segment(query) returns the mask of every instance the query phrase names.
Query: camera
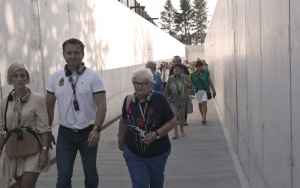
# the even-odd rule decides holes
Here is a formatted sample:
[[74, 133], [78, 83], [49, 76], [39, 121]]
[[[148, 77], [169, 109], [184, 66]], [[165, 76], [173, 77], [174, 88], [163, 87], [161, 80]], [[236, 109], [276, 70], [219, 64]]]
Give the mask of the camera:
[[78, 111], [79, 109], [79, 105], [76, 99], [75, 101], [74, 99], [73, 103], [75, 111]]

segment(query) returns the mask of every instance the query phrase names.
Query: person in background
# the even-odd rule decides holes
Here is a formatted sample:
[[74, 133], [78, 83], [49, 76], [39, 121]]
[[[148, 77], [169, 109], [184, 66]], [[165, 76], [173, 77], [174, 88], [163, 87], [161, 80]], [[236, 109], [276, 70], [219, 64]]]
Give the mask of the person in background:
[[164, 88], [165, 89], [167, 81], [168, 81], [169, 73], [169, 65], [166, 61], [164, 64], [164, 67], [162, 71], [162, 80]]
[[148, 61], [146, 64], [146, 68], [150, 69], [151, 73], [152, 71], [153, 77], [153, 82], [152, 89], [153, 91], [162, 92], [163, 90], [163, 83], [161, 79], [161, 77], [156, 70], [156, 63], [153, 61]]
[[159, 92], [154, 92], [151, 90], [153, 82], [153, 75], [151, 71], [147, 69], [140, 69], [134, 72], [131, 79], [134, 87], [135, 93], [132, 95], [128, 95], [124, 100], [122, 110], [122, 115], [119, 122], [118, 142], [119, 148], [123, 153], [131, 178], [133, 188], [145, 188], [150, 186], [150, 188], [162, 188], [164, 183], [164, 172], [167, 159], [171, 151], [171, 144], [167, 133], [172, 130], [176, 122], [174, 115], [165, 97]]
[[[194, 62], [191, 62], [190, 64], [190, 68], [188, 69], [190, 74], [189, 73], [189, 78], [190, 76], [195, 70]], [[192, 89], [191, 87], [192, 91], [188, 93], [191, 94], [193, 99], [195, 94], [194, 90], [194, 86], [192, 83]]]
[[210, 73], [206, 70], [203, 69], [204, 64], [202, 61], [198, 60], [195, 63], [196, 71], [194, 71], [191, 75], [191, 79], [195, 87], [195, 91], [198, 102], [198, 104], [199, 110], [202, 116], [202, 124], [206, 124], [207, 106], [207, 100], [208, 100], [206, 91], [208, 91], [210, 86], [213, 91], [213, 97], [217, 96], [216, 95], [216, 92], [213, 84], [210, 77]]
[[158, 68], [158, 72], [162, 77], [162, 73], [164, 68], [164, 63], [163, 61], [160, 65], [160, 67]]
[[106, 93], [103, 81], [99, 73], [85, 66], [83, 62], [84, 52], [84, 44], [78, 39], [72, 38], [65, 41], [62, 46], [63, 54], [66, 64], [63, 68], [53, 73], [49, 80], [49, 84], [47, 89], [46, 102], [49, 119], [49, 124], [52, 125], [54, 117], [54, 112], [56, 100], [58, 101], [59, 127], [57, 139], [56, 156], [58, 175], [56, 188], [71, 187], [71, 180], [73, 173], [74, 162], [78, 151], [80, 152], [85, 178], [84, 183], [86, 188], [97, 188], [99, 183], [99, 178], [96, 164], [98, 144], [107, 109], [106, 104]]
[[203, 68], [205, 70], [210, 71], [208, 69], [208, 65], [205, 60], [202, 60], [204, 65]]
[[188, 60], [184, 60], [184, 63], [183, 64], [188, 67], [189, 63], [189, 61]]
[[[188, 76], [189, 76], [189, 71], [187, 67], [183, 64], [182, 65], [180, 56], [174, 56], [173, 59], [173, 65], [170, 69], [169, 72], [169, 76], [172, 76], [174, 73], [173, 74], [174, 70], [174, 66], [175, 64], [179, 64], [182, 68], [182, 74], [184, 74]], [[188, 116], [186, 112], [185, 117], [185, 121], [184, 125], [186, 126], [188, 125], [187, 120], [187, 118]]]
[[200, 58], [197, 58], [197, 62], [198, 60], [203, 62], [204, 66], [203, 64], [203, 69], [208, 71], [208, 65], [205, 60], [201, 60]]
[[49, 122], [44, 97], [26, 87], [26, 84], [30, 84], [30, 76], [27, 67], [22, 63], [16, 62], [9, 66], [7, 73], [7, 82], [9, 85], [13, 85], [14, 88], [10, 94], [1, 100], [0, 119], [1, 117], [0, 126], [0, 149], [3, 148], [4, 143], [5, 125], [4, 115], [7, 103], [6, 125], [8, 130], [9, 131], [15, 128], [22, 127], [29, 127], [34, 131], [35, 131], [40, 138], [42, 146], [42, 150], [36, 154], [15, 158], [10, 158], [5, 153], [3, 163], [3, 171], [2, 176], [5, 181], [9, 181], [14, 178], [16, 180], [18, 187], [26, 188], [28, 187], [32, 188], [36, 186], [37, 180], [40, 174], [48, 171], [50, 167], [47, 148], [49, 131], [50, 133], [52, 129], [48, 124]]
[[173, 59], [173, 63], [172, 67], [171, 67], [169, 72], [169, 76], [173, 75], [174, 67], [173, 69], [174, 64], [180, 64], [182, 67], [182, 73], [188, 76], [189, 76], [189, 72], [187, 67], [183, 64], [182, 65], [180, 56], [174, 56]]
[[[188, 91], [192, 86], [190, 79], [187, 75], [182, 74], [182, 66], [179, 64], [175, 64], [173, 65], [174, 69], [174, 75], [170, 76], [167, 83], [164, 94], [169, 102], [171, 108], [176, 117], [179, 119], [180, 131], [182, 137], [186, 136], [185, 135], [183, 126], [184, 127], [186, 111], [187, 101], [189, 97]], [[178, 131], [177, 124], [174, 128], [174, 134], [172, 138], [174, 139], [178, 138]]]
[[191, 61], [190, 66], [188, 70], [189, 70], [189, 75], [193, 72], [195, 71], [195, 66], [193, 61], [192, 63]]

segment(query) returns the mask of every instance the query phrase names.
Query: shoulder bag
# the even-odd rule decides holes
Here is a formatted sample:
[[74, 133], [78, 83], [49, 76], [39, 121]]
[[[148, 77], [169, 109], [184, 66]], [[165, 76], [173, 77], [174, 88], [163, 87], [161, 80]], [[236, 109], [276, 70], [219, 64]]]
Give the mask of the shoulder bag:
[[[186, 113], [188, 114], [192, 114], [193, 112], [193, 105], [192, 100], [190, 96], [189, 90], [192, 90], [187, 88], [187, 96], [188, 94], [187, 104]], [[186, 81], [188, 81], [189, 77], [185, 75], [184, 76], [186, 77]]]
[[5, 144], [5, 149], [7, 156], [11, 158], [18, 157], [22, 157], [32, 155], [37, 153], [42, 149], [42, 145], [35, 131], [34, 131], [29, 127], [20, 128], [20, 124], [18, 128], [16, 128], [8, 131], [6, 123], [6, 117], [8, 105], [9, 100], [7, 100], [4, 118], [5, 123], [5, 127], [4, 129], [6, 133], [5, 137], [4, 146]]
[[191, 97], [188, 97], [187, 102], [187, 114], [192, 114], [193, 112], [193, 106]]

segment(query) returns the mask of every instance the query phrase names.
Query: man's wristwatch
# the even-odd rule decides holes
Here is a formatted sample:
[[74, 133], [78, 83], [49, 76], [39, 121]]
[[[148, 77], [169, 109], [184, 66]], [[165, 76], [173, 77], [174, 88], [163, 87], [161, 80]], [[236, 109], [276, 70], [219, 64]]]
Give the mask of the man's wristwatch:
[[159, 139], [160, 137], [156, 129], [155, 131], [156, 135], [156, 139]]
[[99, 131], [99, 134], [102, 130], [102, 127], [98, 126], [94, 126], [93, 128], [95, 131], [96, 129], [98, 133]]

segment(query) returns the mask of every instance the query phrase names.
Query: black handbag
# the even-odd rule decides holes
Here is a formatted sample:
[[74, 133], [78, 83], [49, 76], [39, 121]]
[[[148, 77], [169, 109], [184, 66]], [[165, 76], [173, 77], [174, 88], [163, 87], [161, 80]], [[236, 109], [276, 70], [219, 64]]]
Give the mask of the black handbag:
[[209, 91], [205, 91], [207, 92], [207, 97], [209, 101], [212, 97], [211, 92]]

